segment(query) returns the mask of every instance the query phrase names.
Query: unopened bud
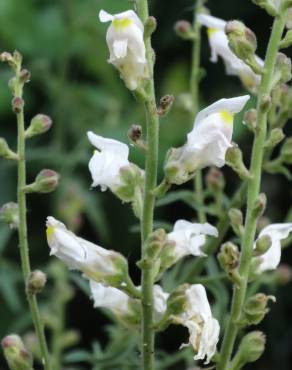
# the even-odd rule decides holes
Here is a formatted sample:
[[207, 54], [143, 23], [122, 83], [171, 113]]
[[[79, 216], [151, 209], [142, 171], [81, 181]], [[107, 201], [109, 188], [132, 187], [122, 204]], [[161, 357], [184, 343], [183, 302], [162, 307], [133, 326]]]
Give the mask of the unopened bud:
[[167, 115], [169, 112], [172, 106], [174, 100], [174, 96], [172, 95], [166, 95], [160, 99], [160, 102], [158, 107], [157, 110], [158, 115], [162, 117]]
[[262, 98], [260, 104], [260, 108], [262, 111], [263, 112], [268, 112], [270, 110], [272, 101], [271, 96], [267, 94], [264, 94]]
[[253, 214], [255, 218], [261, 217], [264, 212], [266, 208], [267, 202], [267, 198], [265, 194], [264, 193], [260, 193], [257, 198], [254, 205]]
[[40, 293], [43, 289], [45, 285], [47, 280], [46, 276], [42, 271], [38, 270], [33, 270], [29, 275], [27, 279], [26, 285], [27, 293], [30, 295], [32, 295]]
[[257, 123], [257, 110], [255, 109], [249, 109], [244, 115], [244, 122], [250, 131], [255, 132]]
[[26, 69], [22, 69], [20, 73], [20, 77], [19, 75], [20, 80], [23, 84], [29, 82], [30, 80], [31, 75], [29, 71]]
[[291, 59], [287, 57], [284, 53], [278, 53], [275, 67], [275, 73], [279, 73], [280, 75], [280, 81], [281, 83], [285, 83], [291, 80], [292, 76], [291, 69]]
[[128, 131], [128, 136], [131, 141], [135, 143], [141, 140], [142, 134], [142, 127], [141, 125], [133, 124]]
[[34, 136], [42, 134], [46, 132], [50, 129], [52, 125], [52, 121], [50, 117], [46, 115], [42, 114], [37, 114], [31, 121], [30, 125], [27, 129], [25, 133], [25, 138], [30, 138]]
[[9, 225], [9, 227], [13, 229], [18, 227], [19, 223], [18, 210], [18, 204], [11, 202], [4, 204], [0, 209], [0, 221], [1, 221]]
[[268, 303], [270, 301], [275, 302], [276, 300], [274, 296], [268, 296], [262, 293], [259, 293], [249, 298], [243, 308], [243, 315], [242, 319], [244, 324], [247, 325], [256, 325], [260, 323], [268, 312], [269, 312]]
[[0, 55], [0, 61], [3, 62], [11, 62], [13, 61], [13, 57], [11, 53], [7, 52], [2, 52]]
[[177, 316], [184, 312], [186, 303], [187, 302], [186, 291], [189, 287], [189, 284], [184, 284], [182, 285], [181, 285], [171, 293], [167, 301], [167, 313], [170, 315]]
[[284, 163], [291, 164], [292, 164], [292, 137], [286, 139], [281, 148], [280, 156]]
[[280, 43], [280, 48], [282, 49], [290, 47], [292, 44], [292, 30], [288, 30], [286, 34], [285, 35], [285, 36]]
[[28, 193], [34, 193], [32, 192], [43, 193], [49, 193], [53, 191], [57, 188], [59, 181], [60, 177], [58, 173], [52, 170], [48, 169], [43, 169], [36, 177], [35, 182], [31, 184], [26, 186], [24, 190]]
[[151, 16], [146, 20], [144, 27], [144, 38], [147, 38], [151, 36], [155, 31], [157, 27], [157, 21], [155, 17]]
[[222, 171], [214, 167], [211, 167], [208, 171], [205, 179], [206, 183], [208, 189], [215, 193], [224, 189], [225, 185], [225, 180]]
[[21, 112], [23, 110], [24, 104], [24, 100], [20, 97], [14, 97], [12, 101], [12, 107], [13, 111], [17, 114]]
[[277, 10], [272, 1], [268, 0], [252, 0], [253, 2], [254, 3], [260, 7], [266, 10], [267, 13], [272, 16], [276, 16], [277, 14]]
[[177, 22], [176, 21], [174, 28], [175, 31], [178, 36], [186, 40], [189, 40], [194, 38], [194, 32], [191, 23], [185, 20], [181, 20]]
[[244, 336], [241, 342], [239, 347], [238, 352], [236, 355], [237, 361], [237, 363], [239, 363], [243, 366], [247, 363], [254, 362], [258, 360], [261, 356], [263, 353], [265, 349], [266, 338], [264, 334], [260, 331], [253, 331]]
[[241, 150], [235, 145], [234, 145], [227, 150], [225, 158], [226, 164], [230, 166], [238, 175], [241, 179], [249, 179], [250, 177], [250, 173], [243, 163], [242, 154]]
[[33, 361], [32, 357], [24, 345], [21, 339], [18, 335], [12, 334], [2, 339], [1, 345], [4, 352], [4, 355], [9, 366], [10, 370], [32, 370]]
[[236, 235], [241, 236], [243, 232], [243, 215], [240, 209], [233, 208], [229, 210], [228, 214], [231, 224], [232, 227]]
[[258, 257], [266, 253], [270, 248], [272, 244], [272, 241], [270, 236], [266, 234], [266, 235], [261, 236], [256, 242], [254, 251], [254, 256]]
[[156, 257], [159, 252], [160, 252], [164, 245], [165, 244], [167, 235], [164, 229], [156, 229], [150, 236], [147, 243], [146, 252], [148, 257], [152, 259]]
[[272, 149], [280, 143], [285, 137], [285, 136], [282, 129], [280, 128], [275, 128], [271, 130], [269, 137], [266, 142], [265, 144], [265, 148], [270, 149]]
[[0, 137], [0, 158], [2, 157], [6, 159], [14, 160], [18, 160], [18, 155], [10, 149], [5, 139]]
[[237, 246], [230, 242], [226, 242], [228, 243], [225, 243], [221, 246], [220, 251], [217, 257], [220, 264], [223, 270], [227, 272], [227, 273], [237, 268], [239, 264], [239, 259], [240, 255], [239, 250]]

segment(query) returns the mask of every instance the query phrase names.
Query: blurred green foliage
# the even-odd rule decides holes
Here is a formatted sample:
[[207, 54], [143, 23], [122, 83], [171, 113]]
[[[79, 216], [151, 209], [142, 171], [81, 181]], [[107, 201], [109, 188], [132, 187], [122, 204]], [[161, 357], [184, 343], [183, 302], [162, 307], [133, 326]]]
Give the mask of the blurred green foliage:
[[[32, 180], [41, 168], [51, 168], [60, 172], [62, 177], [58, 191], [48, 196], [34, 195], [29, 198], [29, 234], [33, 267], [44, 267], [46, 272], [49, 259], [44, 230], [45, 218], [50, 214], [66, 221], [70, 228], [101, 245], [121, 251], [133, 261], [139, 257], [139, 237], [134, 216], [128, 206], [123, 205], [110, 194], [90, 189], [91, 178], [87, 166], [92, 150], [86, 138], [88, 130], [129, 143], [126, 132], [132, 123], [145, 124], [143, 111], [125, 88], [116, 71], [106, 62], [108, 55], [105, 40], [106, 26], [98, 21], [98, 10], [103, 9], [113, 13], [127, 9], [131, 2], [123, 0], [0, 0], [0, 51], [19, 50], [24, 56], [24, 64], [32, 73], [31, 83], [25, 88], [26, 116], [28, 122], [37, 113], [45, 113], [53, 117], [54, 125], [49, 134], [30, 140], [28, 151], [28, 179]], [[154, 45], [157, 57], [156, 74], [159, 96], [168, 93], [176, 96], [174, 109], [161, 123], [160, 168], [167, 148], [182, 144], [191, 122], [183, 108], [185, 101], [183, 93], [188, 90], [191, 45], [179, 39], [173, 32], [173, 23], [181, 18], [192, 19], [193, 2], [189, 0], [163, 1], [151, 0], [151, 13], [158, 19], [158, 29], [154, 36]], [[67, 353], [64, 360], [68, 369], [78, 362], [78, 368], [122, 370], [138, 368], [139, 351], [135, 344], [135, 338], [122, 330], [106, 326], [109, 322], [107, 316], [93, 309], [86, 287], [78, 276], [72, 273], [70, 280], [77, 293], [66, 308], [66, 327], [76, 329], [81, 333], [81, 345]], [[30, 329], [31, 324], [23, 292], [16, 236], [8, 229], [0, 224], [0, 337], [14, 331], [25, 333]], [[290, 312], [292, 308], [291, 285], [278, 291], [278, 302], [263, 325], [269, 334], [268, 349], [264, 357], [253, 369], [270, 369], [289, 370], [291, 361], [292, 323]], [[240, 18], [257, 33], [259, 40], [259, 53], [264, 55], [271, 19], [248, 0], [210, 0], [208, 5], [214, 15], [225, 19]], [[207, 73], [201, 85], [201, 106], [223, 97], [242, 95], [243, 90], [237, 78], [225, 76], [222, 62], [214, 65], [209, 62], [210, 49], [204, 32], [203, 41], [202, 60]], [[285, 219], [291, 205], [291, 185], [281, 176], [265, 176], [262, 187], [269, 197], [268, 215], [274, 222]], [[7, 83], [11, 75], [9, 69], [1, 64], [0, 73], [0, 136], [5, 136], [13, 148], [16, 142], [16, 124], [11, 108], [11, 98]], [[157, 221], [167, 227], [180, 217], [196, 218], [195, 210], [189, 206], [189, 184], [174, 204], [161, 204], [157, 211]], [[0, 205], [16, 198], [16, 170], [13, 164], [0, 161]], [[181, 352], [177, 351], [186, 334], [171, 327], [166, 334], [158, 338], [161, 348], [176, 354], [175, 360], [180, 361]], [[228, 290], [219, 280], [208, 287], [214, 298], [216, 315], [221, 317], [228, 305]], [[235, 141], [239, 142], [247, 158], [251, 150], [250, 138], [239, 117], [235, 126]], [[160, 353], [159, 368], [182, 370], [187, 366], [183, 362], [173, 365], [165, 353]], [[49, 289], [42, 299], [45, 312], [54, 292], [54, 276], [50, 274]], [[131, 148], [131, 160], [143, 166], [143, 155], [137, 149]], [[237, 180], [226, 170], [228, 192], [237, 185]], [[176, 276], [173, 270], [164, 283], [171, 287]], [[289, 250], [283, 254], [286, 262], [292, 261]], [[207, 268], [217, 275], [217, 267], [211, 264]], [[132, 272], [138, 284], [138, 273], [134, 268]], [[287, 134], [292, 131], [288, 124]], [[0, 369], [5, 368], [1, 361]]]

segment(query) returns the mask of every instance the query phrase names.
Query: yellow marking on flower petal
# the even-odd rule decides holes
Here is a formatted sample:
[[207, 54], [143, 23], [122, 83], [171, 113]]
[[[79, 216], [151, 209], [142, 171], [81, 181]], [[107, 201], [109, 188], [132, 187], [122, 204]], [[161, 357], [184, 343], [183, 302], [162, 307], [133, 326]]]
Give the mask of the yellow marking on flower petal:
[[214, 36], [214, 33], [218, 32], [218, 29], [214, 28], [207, 28], [207, 33], [210, 38], [213, 34]]
[[52, 239], [54, 232], [54, 227], [52, 226], [48, 226], [46, 230], [47, 239], [49, 240], [53, 240]]
[[114, 19], [112, 23], [115, 29], [118, 30], [124, 29], [132, 25], [133, 24], [133, 20], [129, 18], [124, 18], [120, 19]]
[[224, 122], [229, 125], [232, 124], [233, 124], [234, 114], [230, 113], [232, 112], [226, 111], [221, 111], [220, 114], [221, 117]]

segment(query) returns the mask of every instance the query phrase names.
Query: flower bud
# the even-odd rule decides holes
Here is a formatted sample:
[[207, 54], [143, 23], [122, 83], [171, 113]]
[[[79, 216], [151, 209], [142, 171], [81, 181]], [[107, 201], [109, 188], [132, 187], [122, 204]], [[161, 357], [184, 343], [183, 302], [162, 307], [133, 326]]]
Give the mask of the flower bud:
[[260, 7], [266, 10], [267, 13], [272, 16], [276, 16], [277, 14], [277, 10], [275, 6], [271, 0], [252, 0], [253, 2], [254, 3]]
[[160, 99], [160, 102], [158, 107], [157, 110], [158, 115], [162, 117], [167, 115], [169, 112], [172, 106], [174, 100], [174, 96], [172, 95], [166, 95]]
[[43, 169], [36, 177], [35, 182], [25, 187], [25, 191], [29, 193], [35, 192], [40, 193], [48, 193], [52, 192], [57, 188], [59, 181], [60, 177], [58, 173], [52, 170], [48, 169]]
[[18, 228], [19, 223], [18, 210], [18, 204], [17, 204], [13, 202], [11, 202], [4, 204], [0, 209], [0, 221], [1, 221], [9, 225], [10, 228], [15, 229], [13, 228]]
[[237, 268], [239, 264], [239, 260], [240, 256], [239, 250], [237, 246], [230, 242], [226, 242], [228, 243], [225, 243], [221, 246], [220, 251], [217, 257], [220, 264], [223, 270], [227, 272], [227, 273]]
[[285, 136], [282, 129], [280, 128], [275, 128], [271, 130], [269, 137], [266, 142], [265, 144], [265, 148], [268, 149], [272, 149], [280, 143], [285, 137]]
[[231, 208], [228, 213], [229, 219], [231, 223], [232, 228], [234, 231], [236, 235], [241, 236], [243, 231], [243, 215], [241, 211], [241, 210], [235, 208]]
[[150, 259], [154, 259], [158, 254], [161, 250], [165, 244], [167, 235], [164, 229], [156, 229], [150, 236], [148, 240], [146, 250], [146, 254]]
[[257, 123], [257, 110], [255, 109], [249, 109], [244, 115], [244, 122], [250, 131], [255, 132]]
[[254, 252], [254, 256], [256, 256], [257, 257], [262, 255], [267, 252], [270, 248], [272, 244], [272, 241], [270, 236], [266, 234], [257, 239], [255, 246]]
[[226, 164], [230, 166], [238, 175], [241, 179], [246, 179], [250, 178], [250, 173], [246, 167], [245, 166], [242, 159], [242, 153], [238, 146], [233, 145], [232, 147], [231, 147], [227, 150], [225, 158]]
[[225, 186], [225, 180], [222, 171], [214, 167], [211, 167], [208, 171], [205, 179], [206, 183], [208, 189], [213, 192], [216, 193], [223, 190]]
[[10, 149], [5, 139], [0, 137], [0, 157], [2, 157], [6, 159], [15, 160], [19, 159], [18, 158], [18, 155]]
[[261, 356], [263, 353], [265, 348], [266, 338], [264, 334], [262, 332], [258, 331], [253, 331], [244, 336], [241, 342], [239, 347], [238, 352], [236, 355], [237, 363], [241, 364], [240, 368], [246, 364], [247, 363], [254, 362], [258, 360]]
[[254, 205], [253, 213], [255, 218], [261, 217], [264, 212], [266, 208], [267, 202], [267, 198], [265, 194], [264, 193], [260, 193], [257, 198]]
[[7, 52], [2, 52], [0, 55], [0, 61], [3, 62], [12, 62], [13, 60], [13, 55], [12, 57], [11, 53]]
[[246, 325], [256, 325], [260, 323], [268, 312], [269, 312], [268, 304], [269, 300], [275, 302], [276, 300], [274, 296], [268, 296], [262, 293], [259, 293], [249, 298], [244, 306], [243, 311], [242, 323]]
[[291, 59], [287, 57], [284, 53], [278, 53], [275, 67], [275, 73], [279, 73], [280, 77], [280, 80], [278, 80], [282, 83], [286, 83], [291, 80], [292, 76], [291, 69]]
[[25, 83], [29, 82], [30, 80], [31, 75], [29, 71], [26, 69], [22, 69], [20, 73], [19, 79], [20, 77], [20, 82], [24, 84]]
[[46, 275], [41, 271], [39, 270], [35, 270], [31, 272], [30, 273], [26, 282], [26, 289], [28, 294], [31, 295], [37, 294], [41, 292], [43, 289], [46, 283], [47, 279]]
[[135, 143], [141, 140], [142, 134], [142, 127], [141, 125], [133, 124], [128, 131], [128, 136], [131, 141]]
[[167, 301], [167, 313], [171, 316], [178, 316], [184, 312], [187, 301], [186, 290], [191, 286], [188, 284], [185, 284], [181, 285], [171, 293]]
[[21, 112], [23, 110], [24, 104], [24, 100], [20, 97], [14, 97], [12, 101], [12, 107], [13, 111], [17, 114]]
[[236, 56], [245, 61], [251, 60], [255, 60], [255, 52], [257, 48], [257, 40], [255, 34], [241, 22], [236, 20], [234, 21], [228, 21], [225, 27], [225, 32], [228, 38], [229, 44], [230, 49], [233, 51]]
[[276, 271], [276, 279], [278, 283], [282, 285], [286, 285], [292, 281], [292, 270], [290, 266], [286, 264], [281, 264]]
[[155, 17], [151, 16], [146, 20], [144, 27], [144, 38], [147, 38], [151, 36], [155, 31], [157, 27], [157, 21]]
[[291, 164], [292, 164], [292, 137], [286, 139], [281, 148], [280, 156], [284, 163]]
[[282, 49], [290, 47], [292, 44], [292, 30], [288, 30], [286, 34], [285, 35], [285, 36], [280, 43], [280, 48]]
[[194, 32], [191, 23], [185, 20], [181, 20], [177, 22], [176, 21], [174, 28], [176, 34], [183, 39], [188, 40], [190, 40], [194, 38]]
[[32, 357], [24, 345], [21, 339], [18, 335], [12, 334], [2, 339], [1, 345], [4, 352], [4, 355], [9, 366], [10, 370], [32, 370], [33, 361]]
[[25, 133], [25, 137], [28, 138], [45, 133], [46, 132], [50, 129], [52, 125], [52, 121], [50, 117], [46, 115], [41, 114], [37, 114], [31, 121], [30, 125], [27, 129]]

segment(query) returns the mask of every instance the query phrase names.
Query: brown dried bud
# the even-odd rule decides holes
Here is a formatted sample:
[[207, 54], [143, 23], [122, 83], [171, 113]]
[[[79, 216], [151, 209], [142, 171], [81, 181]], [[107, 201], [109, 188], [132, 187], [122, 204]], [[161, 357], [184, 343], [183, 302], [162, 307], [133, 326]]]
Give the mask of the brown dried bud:
[[165, 116], [170, 110], [172, 106], [174, 100], [174, 96], [172, 95], [166, 95], [160, 99], [160, 102], [158, 107], [157, 112], [159, 116]]
[[185, 20], [179, 20], [181, 21], [176, 22], [174, 28], [175, 31], [178, 36], [186, 40], [190, 40], [191, 39], [195, 36], [194, 35], [193, 29], [191, 23]]
[[24, 106], [24, 100], [20, 97], [14, 97], [12, 101], [12, 107], [13, 111], [17, 114], [21, 112]]
[[133, 124], [128, 131], [128, 135], [129, 139], [135, 143], [141, 139], [142, 135], [142, 127], [140, 125], [134, 124]]

